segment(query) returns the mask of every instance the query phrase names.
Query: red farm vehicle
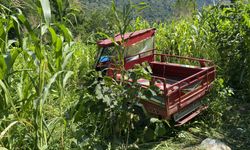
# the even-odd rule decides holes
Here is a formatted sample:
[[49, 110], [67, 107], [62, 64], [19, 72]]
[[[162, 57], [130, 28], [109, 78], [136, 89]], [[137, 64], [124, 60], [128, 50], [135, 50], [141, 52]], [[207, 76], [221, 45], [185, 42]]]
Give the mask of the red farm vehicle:
[[[125, 47], [124, 58], [124, 68], [127, 70], [132, 68], [137, 64], [141, 64], [146, 61], [151, 67], [152, 73], [151, 81], [144, 79], [140, 79], [137, 81], [141, 86], [148, 87], [153, 84], [159, 88], [162, 94], [156, 96], [147, 100], [141, 100], [139, 105], [145, 114], [150, 116], [159, 117], [163, 119], [169, 119], [173, 118], [177, 125], [182, 125], [199, 114], [203, 110], [208, 107], [202, 103], [201, 100], [209, 91], [216, 75], [215, 65], [209, 60], [165, 54], [157, 53], [154, 42], [154, 38], [156, 31], [153, 27], [150, 29], [142, 30], [124, 34], [123, 39]], [[108, 70], [105, 74], [114, 77], [110, 72], [112, 62], [111, 57], [114, 57], [114, 40], [106, 39], [98, 42], [99, 51], [97, 61], [95, 65], [97, 71], [105, 69]], [[116, 43], [121, 44], [122, 39], [121, 35], [116, 35], [114, 39]]]

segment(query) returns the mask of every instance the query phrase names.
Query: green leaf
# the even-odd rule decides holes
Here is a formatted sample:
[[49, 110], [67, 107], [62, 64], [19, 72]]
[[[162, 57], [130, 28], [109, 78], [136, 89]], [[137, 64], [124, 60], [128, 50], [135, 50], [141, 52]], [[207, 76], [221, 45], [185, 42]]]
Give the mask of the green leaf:
[[35, 50], [35, 54], [40, 61], [44, 58], [43, 53], [42, 55], [42, 50], [41, 50], [39, 45], [36, 45]]
[[0, 150], [8, 150], [8, 149], [4, 147], [0, 147]]
[[69, 29], [64, 26], [66, 25], [61, 24], [57, 24], [55, 25], [59, 27], [59, 28], [63, 33], [64, 37], [66, 41], [66, 42], [70, 43], [72, 39], [72, 35]]
[[64, 71], [60, 71], [56, 73], [49, 79], [49, 80], [46, 86], [44, 87], [42, 99], [42, 103], [43, 105], [46, 100], [49, 93], [49, 91], [51, 87], [51, 86], [56, 80], [57, 76], [63, 72]]
[[8, 11], [11, 12], [11, 10], [3, 5], [1, 4], [0, 3], [0, 8]]
[[152, 123], [157, 123], [162, 122], [157, 118], [151, 118], [150, 121]]
[[58, 54], [59, 52], [61, 57], [62, 55], [62, 48], [63, 44], [62, 37], [57, 37], [56, 48], [55, 50]]
[[57, 37], [56, 48], [55, 50], [56, 54], [56, 67], [59, 69], [61, 66], [62, 56], [63, 54], [62, 53], [63, 39], [62, 37]]
[[52, 27], [50, 27], [48, 28], [51, 35], [52, 42], [53, 44], [56, 43], [57, 39], [57, 35], [55, 31]]
[[46, 125], [48, 129], [49, 133], [48, 136], [47, 140], [48, 138], [48, 142], [50, 139], [54, 134], [53, 133], [55, 130], [57, 126], [60, 122], [65, 122], [64, 118], [60, 117], [55, 117], [57, 118], [53, 118], [52, 121], [51, 121], [47, 124]]
[[42, 7], [44, 19], [47, 25], [48, 23], [49, 25], [51, 18], [51, 11], [50, 4], [49, 0], [40, 0], [40, 1]]
[[63, 87], [64, 89], [68, 80], [74, 73], [75, 72], [69, 71], [68, 71], [65, 76], [63, 80]]
[[95, 94], [97, 95], [96, 98], [98, 99], [102, 99], [104, 97], [102, 93], [102, 89], [100, 85], [101, 84], [98, 84], [95, 89]]
[[71, 57], [73, 55], [74, 51], [70, 52], [69, 52], [64, 59], [62, 66], [62, 69], [64, 69], [68, 63], [68, 61]]
[[48, 25], [46, 24], [44, 25], [42, 25], [41, 30], [41, 35], [44, 35], [48, 29]]
[[144, 95], [148, 98], [155, 96], [157, 96], [156, 92], [153, 90], [149, 88], [150, 89], [148, 89], [144, 91]]
[[17, 17], [15, 16], [11, 16], [12, 19], [14, 23], [15, 33], [16, 31], [19, 42], [19, 43], [22, 48], [22, 38], [20, 34], [20, 25]]
[[38, 42], [39, 40], [39, 39], [36, 35], [32, 29], [30, 24], [26, 17], [22, 14], [18, 14], [18, 18], [24, 25], [28, 31], [31, 36], [31, 37], [34, 42]]
[[8, 40], [8, 50], [9, 48], [12, 44], [18, 42], [15, 40]]
[[[9, 126], [5, 128], [0, 134], [0, 140], [1, 142], [4, 136], [11, 128], [13, 126], [19, 122], [17, 121], [15, 121], [11, 123], [8, 125]], [[1, 148], [1, 147], [0, 146], [0, 148]]]
[[250, 15], [247, 13], [246, 13], [242, 14], [242, 15], [244, 19], [244, 23], [248, 26], [249, 29], [250, 27]]
[[[68, 12], [67, 17], [68, 18], [71, 16], [73, 17], [76, 24], [78, 24], [77, 17], [75, 13], [69, 13]], [[70, 19], [68, 19], [66, 20], [69, 20], [71, 23]], [[73, 26], [72, 22], [71, 25]], [[78, 12], [78, 11], [77, 10], [77, 12]]]
[[7, 69], [7, 65], [3, 56], [4, 55], [0, 55], [0, 80], [2, 80], [5, 76]]
[[63, 5], [62, 0], [56, 0], [59, 11], [60, 17], [62, 17], [62, 13], [63, 7], [62, 9]]
[[156, 136], [162, 136], [166, 134], [166, 130], [164, 124], [161, 122], [160, 122], [156, 124], [156, 128], [154, 133], [155, 133]]
[[62, 55], [63, 58], [62, 69], [64, 69], [68, 63], [69, 60], [72, 56], [75, 51], [75, 50], [70, 51], [70, 47], [75, 43], [73, 42], [71, 42], [69, 43], [65, 45], [64, 45], [62, 54], [63, 56]]
[[11, 102], [9, 90], [7, 88], [5, 84], [1, 79], [0, 82], [0, 86], [3, 90], [5, 95], [5, 102], [7, 106], [8, 108], [9, 106], [12, 102]]

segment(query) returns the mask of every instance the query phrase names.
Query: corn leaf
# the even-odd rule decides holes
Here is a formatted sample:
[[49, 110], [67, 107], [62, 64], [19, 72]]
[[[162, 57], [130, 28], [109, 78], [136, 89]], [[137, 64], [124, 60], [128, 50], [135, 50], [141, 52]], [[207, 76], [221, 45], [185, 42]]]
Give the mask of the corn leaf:
[[0, 80], [2, 80], [5, 76], [5, 74], [7, 70], [7, 65], [3, 56], [4, 55], [0, 55]]
[[0, 82], [0, 86], [3, 90], [5, 94], [5, 102], [7, 106], [8, 108], [11, 103], [10, 95], [9, 91], [6, 86], [5, 84], [1, 79]]
[[61, 31], [62, 31], [66, 41], [67, 42], [69, 43], [72, 39], [72, 33], [68, 30], [70, 29], [66, 28], [63, 24], [56, 24], [57, 28], [58, 26]]
[[48, 23], [49, 25], [51, 18], [51, 11], [50, 4], [49, 0], [40, 0], [40, 1], [42, 7], [44, 19], [47, 25]]
[[9, 131], [11, 127], [18, 123], [18, 121], [16, 121], [12, 122], [12, 123], [8, 125], [8, 127], [3, 130], [0, 135], [0, 142], [4, 136], [8, 131], [8, 129]]
[[56, 44], [57, 38], [57, 36], [55, 30], [51, 27], [48, 28], [51, 35], [53, 45], [55, 42]]
[[65, 76], [63, 80], [63, 88], [65, 88], [67, 81], [74, 73], [75, 72], [69, 71], [68, 71]]
[[62, 0], [56, 0], [57, 3], [60, 16], [61, 17], [62, 17], [62, 13], [63, 7], [62, 9], [63, 5]]
[[49, 80], [46, 86], [44, 87], [42, 99], [42, 103], [43, 105], [46, 100], [49, 93], [49, 91], [51, 87], [51, 85], [55, 82], [58, 75], [64, 72], [62, 71], [58, 71], [60, 72], [55, 73]]

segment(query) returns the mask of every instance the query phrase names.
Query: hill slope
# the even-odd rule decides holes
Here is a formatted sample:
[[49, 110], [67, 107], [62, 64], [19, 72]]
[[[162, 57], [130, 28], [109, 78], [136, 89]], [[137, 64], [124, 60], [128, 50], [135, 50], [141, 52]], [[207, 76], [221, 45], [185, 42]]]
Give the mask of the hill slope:
[[[178, 0], [132, 0], [133, 3], [137, 3], [144, 2], [148, 5], [148, 7], [144, 9], [141, 15], [145, 18], [150, 21], [165, 20], [169, 19], [171, 15], [172, 16], [173, 16], [176, 4], [181, 5], [183, 5], [179, 7], [187, 8], [191, 5], [182, 0], [179, 0], [179, 3], [180, 4], [177, 4], [177, 2]], [[88, 8], [91, 10], [96, 9], [101, 9], [107, 7], [109, 7], [111, 3], [111, 0], [110, 1], [104, 0], [81, 0], [84, 4]], [[214, 4], [213, 3], [213, 1], [218, 1], [216, 0], [196, 0], [195, 8], [196, 7], [200, 8], [204, 5]], [[124, 4], [124, 1], [126, 4], [126, 0], [115, 0], [118, 7]]]

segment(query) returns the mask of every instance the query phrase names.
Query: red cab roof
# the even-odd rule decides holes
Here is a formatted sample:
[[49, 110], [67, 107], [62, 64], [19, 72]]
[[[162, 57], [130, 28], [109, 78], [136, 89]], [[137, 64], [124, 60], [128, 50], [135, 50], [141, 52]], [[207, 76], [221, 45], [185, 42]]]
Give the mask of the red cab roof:
[[[154, 28], [148, 28], [150, 29], [146, 29], [133, 32], [127, 33], [124, 34], [125, 47], [126, 46], [127, 46], [131, 45], [140, 41], [151, 37], [155, 35], [156, 29]], [[102, 47], [106, 47], [113, 46], [114, 44], [112, 40], [110, 39], [105, 39], [103, 40], [102, 40], [97, 43], [98, 45], [98, 46]], [[116, 43], [121, 44], [122, 38], [122, 36], [119, 34], [117, 34], [114, 39]]]

